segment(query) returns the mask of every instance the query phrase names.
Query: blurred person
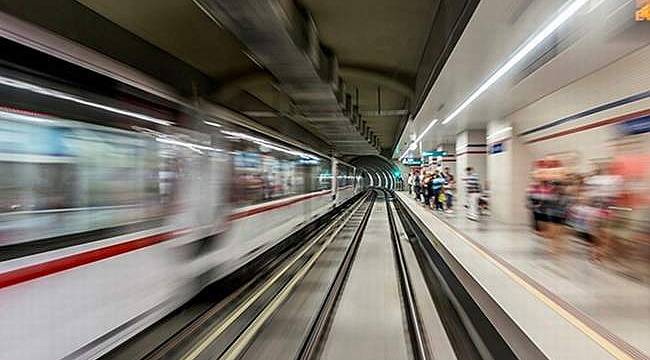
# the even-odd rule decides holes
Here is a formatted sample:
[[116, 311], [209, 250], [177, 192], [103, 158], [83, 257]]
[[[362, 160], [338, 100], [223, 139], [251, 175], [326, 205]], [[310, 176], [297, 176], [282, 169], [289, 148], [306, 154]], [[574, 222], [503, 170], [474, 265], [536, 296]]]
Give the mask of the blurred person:
[[619, 186], [616, 195], [611, 198], [607, 219], [602, 231], [606, 241], [601, 258], [607, 256], [609, 260], [615, 260], [620, 270], [632, 273], [628, 274], [641, 279], [650, 279], [650, 220], [650, 198], [648, 194], [648, 187], [650, 183], [650, 154], [644, 151], [645, 142], [634, 139], [622, 139], [616, 146], [614, 150], [618, 153], [608, 167], [607, 175], [614, 177]]
[[466, 167], [466, 176], [462, 179], [464, 183], [466, 196], [467, 206], [468, 206], [467, 217], [471, 220], [478, 220], [480, 211], [479, 210], [479, 202], [481, 191], [480, 180], [478, 175], [474, 171], [473, 167]]
[[434, 200], [435, 210], [442, 211], [444, 210], [443, 205], [443, 199], [444, 195], [443, 186], [445, 185], [446, 181], [442, 174], [436, 171], [431, 181], [432, 185], [431, 184], [432, 192], [432, 197]]
[[432, 184], [431, 179], [432, 181], [432, 177], [430, 172], [425, 172], [425, 174], [422, 180], [422, 182], [423, 202], [425, 206], [430, 206], [430, 202], [432, 191], [432, 187], [431, 189]]
[[419, 171], [416, 171], [414, 175], [413, 181], [413, 185], [415, 197], [416, 200], [420, 201], [421, 193], [421, 179]]
[[453, 200], [455, 196], [455, 192], [456, 188], [454, 177], [453, 179], [453, 175], [447, 182], [447, 183], [444, 187], [445, 194], [446, 200], [446, 212], [449, 213], [453, 212]]
[[605, 164], [599, 164], [592, 175], [585, 180], [585, 192], [590, 201], [595, 216], [592, 221], [590, 237], [593, 239], [592, 261], [600, 261], [606, 258], [610, 255], [610, 240], [609, 233], [606, 228], [608, 224], [610, 215], [610, 206], [612, 206], [621, 188], [622, 180], [620, 176], [609, 173], [608, 168]]
[[450, 169], [449, 167], [445, 167], [443, 170], [442, 175], [448, 183], [451, 180], [453, 180], [453, 176], [450, 171]]
[[547, 194], [544, 207], [546, 223], [544, 232], [545, 236], [550, 242], [550, 250], [553, 255], [558, 256], [562, 254], [564, 250], [565, 226], [568, 204], [568, 198], [563, 184], [558, 181], [548, 182], [545, 192]]
[[478, 201], [479, 215], [489, 215], [489, 206], [490, 192], [489, 183], [486, 181], [483, 191], [481, 191]]
[[538, 180], [533, 180], [529, 185], [527, 191], [528, 206], [531, 211], [532, 215], [532, 226], [535, 233], [542, 236], [544, 230], [542, 227], [545, 220], [544, 214], [542, 194], [542, 185]]
[[412, 195], [414, 183], [414, 177], [413, 172], [410, 172], [408, 176], [407, 181], [408, 191], [409, 195]]
[[454, 177], [451, 173], [449, 167], [445, 167], [444, 170], [443, 175], [447, 183], [443, 186], [445, 197], [445, 204], [446, 212], [453, 212], [453, 203], [455, 187], [455, 181]]

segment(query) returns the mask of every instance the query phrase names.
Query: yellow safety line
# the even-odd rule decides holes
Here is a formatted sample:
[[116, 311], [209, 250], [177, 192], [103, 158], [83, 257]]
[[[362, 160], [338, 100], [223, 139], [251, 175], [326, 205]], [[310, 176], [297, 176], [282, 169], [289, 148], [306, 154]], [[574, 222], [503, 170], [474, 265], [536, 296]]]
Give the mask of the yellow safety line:
[[[256, 301], [273, 285], [306, 253], [333, 227], [338, 223], [333, 222], [307, 247], [295, 256], [290, 263], [283, 267], [281, 271], [277, 273], [261, 288], [255, 294], [250, 297], [228, 316], [226, 320], [221, 323], [204, 338], [201, 342], [182, 358], [182, 360], [194, 360], [229, 327]], [[364, 202], [360, 201], [359, 203], [336, 231], [336, 234], [361, 205]]]
[[613, 356], [617, 359], [622, 360], [632, 360], [634, 359], [610, 341], [602, 336], [590, 327], [561, 306], [520, 277], [472, 242], [443, 220], [436, 219], [447, 227], [451, 231], [461, 238], [476, 251], [515, 281], [573, 325], [589, 337]]

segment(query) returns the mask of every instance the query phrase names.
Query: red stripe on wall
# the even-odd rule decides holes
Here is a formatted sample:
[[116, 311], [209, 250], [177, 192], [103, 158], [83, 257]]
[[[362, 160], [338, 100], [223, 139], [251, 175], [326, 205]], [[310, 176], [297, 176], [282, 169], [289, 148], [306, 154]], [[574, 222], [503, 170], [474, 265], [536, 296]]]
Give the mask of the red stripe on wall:
[[287, 206], [306, 200], [316, 197], [332, 194], [329, 190], [325, 192], [319, 192], [307, 194], [299, 197], [290, 198], [285, 201], [280, 202], [272, 204], [264, 205], [250, 209], [233, 213], [229, 216], [228, 220], [232, 221], [240, 219], [264, 212]]
[[41, 263], [27, 266], [6, 272], [0, 274], [0, 289], [57, 273], [112, 257], [122, 254], [140, 249], [169, 240], [182, 232], [180, 231], [172, 231], [168, 232], [141, 238], [97, 249], [88, 251]]
[[600, 127], [610, 125], [617, 123], [622, 122], [643, 116], [650, 115], [650, 109], [646, 109], [632, 113], [607, 119], [574, 128], [543, 136], [525, 142], [525, 144], [530, 144], [555, 138], [565, 136], [576, 133]]

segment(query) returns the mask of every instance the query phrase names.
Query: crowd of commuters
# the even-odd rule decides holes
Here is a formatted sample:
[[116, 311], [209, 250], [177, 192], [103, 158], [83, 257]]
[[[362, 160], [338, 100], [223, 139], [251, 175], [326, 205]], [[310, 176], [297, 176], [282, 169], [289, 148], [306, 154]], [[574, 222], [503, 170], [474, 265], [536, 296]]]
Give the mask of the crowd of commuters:
[[455, 194], [456, 186], [455, 179], [449, 168], [445, 167], [443, 171], [437, 170], [430, 171], [424, 170], [421, 172], [417, 170], [410, 173], [407, 180], [408, 190], [409, 194], [413, 196], [416, 200], [420, 201], [426, 206], [438, 211], [453, 212]]
[[647, 180], [638, 169], [640, 163], [619, 160], [600, 164], [589, 174], [578, 174], [566, 171], [558, 171], [554, 174], [534, 175], [527, 194], [532, 216], [532, 226], [534, 231], [547, 240], [551, 254], [560, 256], [567, 252], [569, 239], [581, 239], [589, 245], [590, 261], [619, 265], [618, 267], [645, 278], [649, 276], [650, 246], [650, 204]]
[[[627, 273], [646, 280], [650, 280], [650, 205], [650, 156], [629, 152], [623, 156], [615, 156], [608, 162], [599, 163], [593, 171], [581, 175], [556, 159], [540, 161], [542, 168], [534, 171], [527, 193], [533, 231], [546, 240], [550, 254], [559, 257], [568, 252], [570, 242], [577, 241], [586, 244], [591, 262], [612, 264]], [[425, 206], [437, 211], [453, 212], [456, 195], [456, 182], [448, 167], [442, 171], [426, 169], [411, 171], [406, 182], [408, 193]], [[479, 175], [469, 166], [462, 177], [465, 193], [464, 207], [467, 218], [476, 221], [487, 212], [487, 190], [482, 188]]]

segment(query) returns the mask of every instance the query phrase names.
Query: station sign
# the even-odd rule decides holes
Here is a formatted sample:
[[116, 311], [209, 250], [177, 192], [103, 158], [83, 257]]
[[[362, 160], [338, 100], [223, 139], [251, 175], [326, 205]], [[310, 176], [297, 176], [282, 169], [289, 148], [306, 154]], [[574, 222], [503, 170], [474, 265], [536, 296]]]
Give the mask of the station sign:
[[646, 115], [628, 120], [623, 122], [618, 125], [620, 130], [624, 134], [629, 135], [633, 135], [645, 133], [650, 132], [650, 115]]
[[505, 146], [503, 142], [498, 142], [500, 143], [494, 143], [489, 145], [489, 154], [491, 154], [492, 155], [501, 153], [505, 151]]
[[432, 150], [430, 151], [426, 151], [422, 153], [422, 156], [425, 157], [434, 157], [447, 156], [447, 152], [445, 151]]
[[421, 158], [406, 158], [402, 160], [402, 162], [403, 164], [409, 166], [418, 166], [422, 165], [422, 161]]

